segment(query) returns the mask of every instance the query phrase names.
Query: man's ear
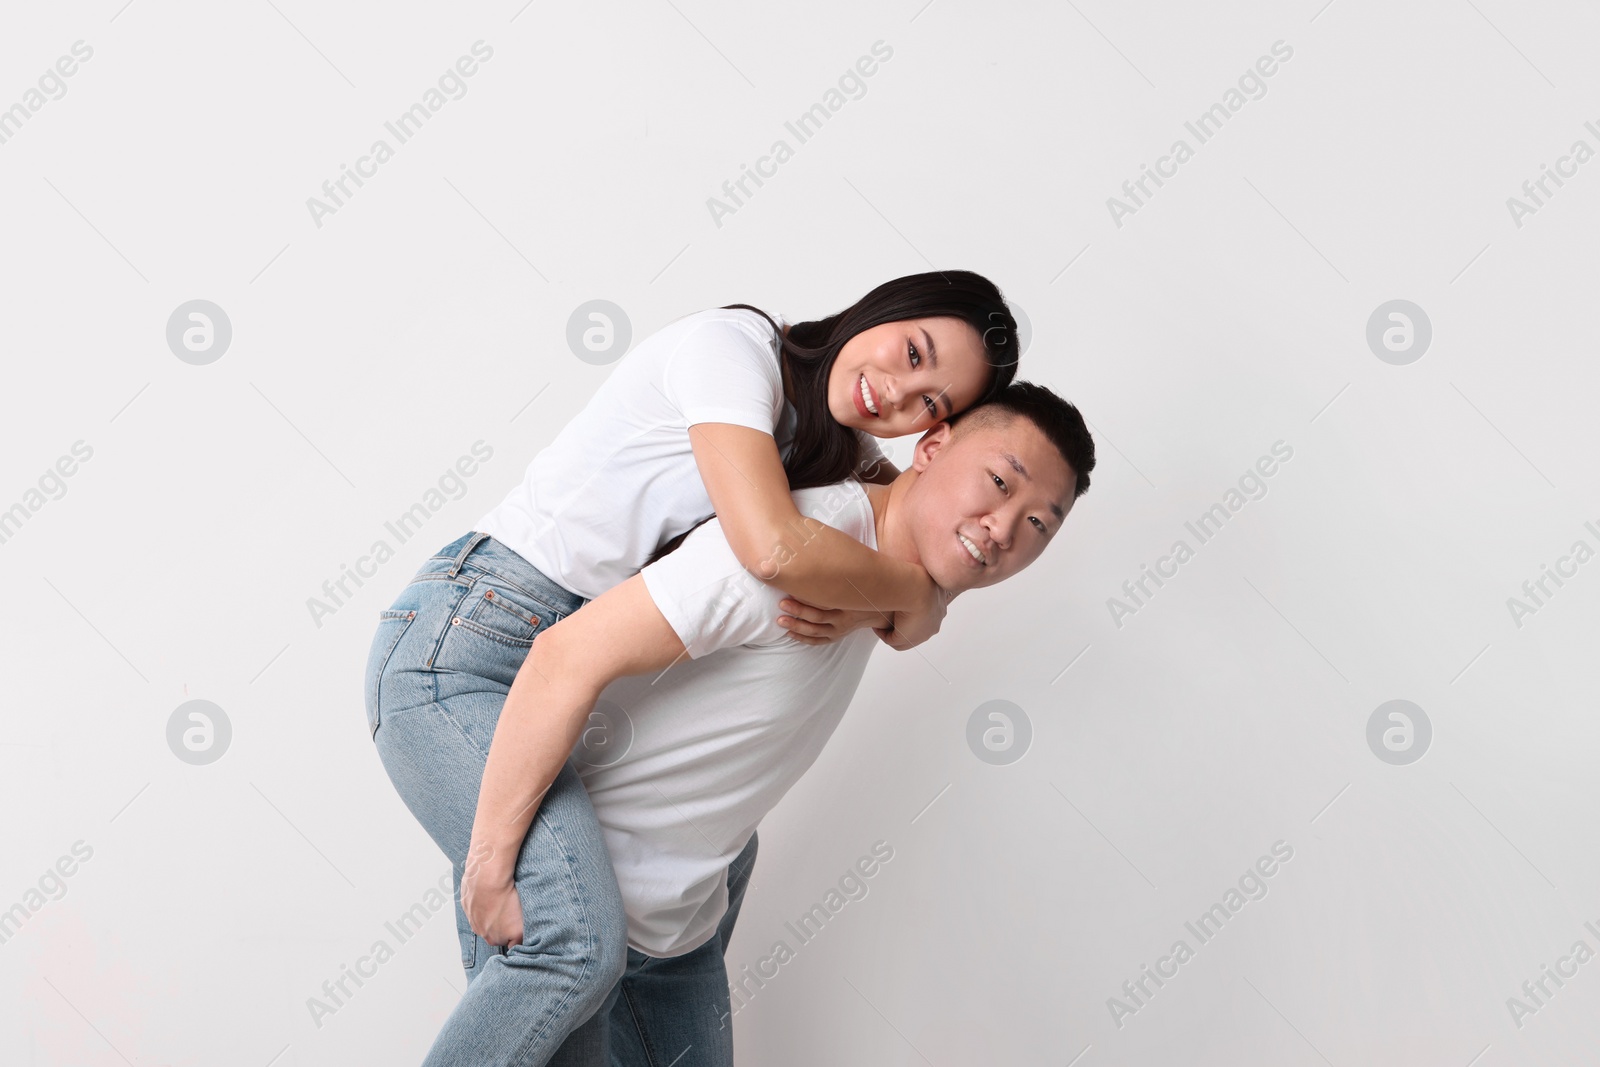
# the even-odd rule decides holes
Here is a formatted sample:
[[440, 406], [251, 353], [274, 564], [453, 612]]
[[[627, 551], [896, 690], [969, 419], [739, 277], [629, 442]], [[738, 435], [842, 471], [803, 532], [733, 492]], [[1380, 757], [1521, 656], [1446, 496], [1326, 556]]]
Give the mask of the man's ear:
[[924, 433], [913, 450], [912, 468], [919, 473], [925, 470], [936, 454], [950, 443], [953, 432], [950, 422], [941, 422]]

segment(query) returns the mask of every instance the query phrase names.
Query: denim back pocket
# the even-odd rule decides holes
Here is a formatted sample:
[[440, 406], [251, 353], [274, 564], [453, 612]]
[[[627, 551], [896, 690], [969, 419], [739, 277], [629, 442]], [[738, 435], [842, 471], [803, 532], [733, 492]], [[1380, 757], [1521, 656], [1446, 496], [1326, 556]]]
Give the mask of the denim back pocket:
[[539, 633], [558, 617], [553, 610], [519, 587], [489, 574], [475, 580], [471, 589], [458, 605], [436, 649], [432, 665], [435, 670], [467, 673], [497, 682], [509, 688]]
[[384, 672], [394, 650], [417, 614], [415, 610], [392, 609], [380, 612], [378, 625], [369, 651], [364, 688], [367, 720], [370, 736], [375, 735], [381, 720], [381, 685]]

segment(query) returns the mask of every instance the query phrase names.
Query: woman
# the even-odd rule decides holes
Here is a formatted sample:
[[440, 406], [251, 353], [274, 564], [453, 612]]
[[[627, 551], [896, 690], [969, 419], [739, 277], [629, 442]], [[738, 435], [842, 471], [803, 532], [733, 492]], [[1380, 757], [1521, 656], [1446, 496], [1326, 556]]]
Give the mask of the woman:
[[454, 866], [467, 991], [434, 1043], [428, 1064], [544, 1064], [606, 997], [625, 965], [625, 919], [613, 876], [601, 832], [578, 775], [567, 762], [575, 744], [520, 700], [515, 680], [537, 633], [633, 574], [652, 556], [714, 512], [741, 563], [760, 579], [823, 611], [789, 627], [801, 636], [829, 636], [831, 612], [872, 611], [893, 617], [884, 640], [908, 648], [937, 632], [945, 600], [922, 568], [884, 557], [836, 529], [803, 525], [789, 491], [861, 475], [886, 482], [899, 473], [878, 454], [863, 459], [865, 438], [915, 434], [1003, 389], [1016, 374], [1016, 324], [997, 288], [977, 274], [951, 271], [896, 278], [832, 317], [780, 327], [761, 311], [742, 305], [689, 315], [640, 343], [554, 441], [534, 458], [522, 483], [476, 526], [425, 563], [379, 622], [366, 669], [368, 725], [393, 785]]

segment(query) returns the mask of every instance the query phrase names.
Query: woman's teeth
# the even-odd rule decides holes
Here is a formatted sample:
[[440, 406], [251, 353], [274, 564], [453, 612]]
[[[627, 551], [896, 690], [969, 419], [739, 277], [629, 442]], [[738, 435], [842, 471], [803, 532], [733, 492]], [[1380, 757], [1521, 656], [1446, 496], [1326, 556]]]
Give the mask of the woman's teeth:
[[966, 537], [958, 533], [959, 540], [973, 558], [981, 564], [987, 564], [986, 558], [979, 549], [976, 544]]
[[862, 399], [865, 406], [870, 413], [875, 416], [879, 414], [878, 408], [873, 401], [867, 381], [863, 373], [859, 379], [859, 388]]

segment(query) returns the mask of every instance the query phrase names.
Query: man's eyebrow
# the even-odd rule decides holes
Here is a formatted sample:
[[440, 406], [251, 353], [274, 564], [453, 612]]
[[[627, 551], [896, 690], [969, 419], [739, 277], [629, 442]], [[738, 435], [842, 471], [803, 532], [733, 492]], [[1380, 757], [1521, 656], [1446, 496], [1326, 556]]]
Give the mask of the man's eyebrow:
[[[1024, 478], [1031, 480], [1031, 476], [1017, 457], [1011, 453], [1003, 452], [1002, 456], [1013, 469]], [[1065, 511], [1058, 503], [1052, 501], [1049, 506], [1052, 513], [1058, 522], [1064, 521]]]

